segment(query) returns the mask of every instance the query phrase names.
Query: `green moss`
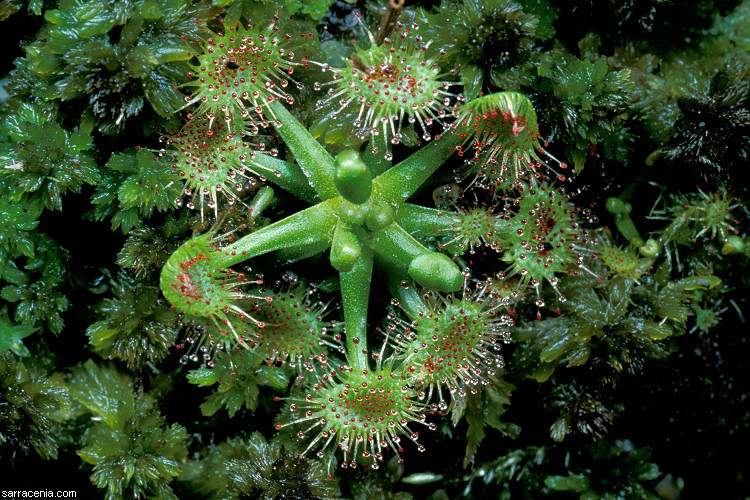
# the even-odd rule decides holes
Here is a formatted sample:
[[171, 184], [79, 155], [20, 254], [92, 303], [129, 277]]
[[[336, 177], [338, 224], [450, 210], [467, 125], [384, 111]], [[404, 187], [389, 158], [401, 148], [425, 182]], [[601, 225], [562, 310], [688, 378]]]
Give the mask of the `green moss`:
[[379, 1], [176, 0], [20, 2], [0, 1], [0, 15], [21, 44], [4, 47], [16, 69], [0, 78], [0, 458], [20, 478], [50, 476], [40, 457], [68, 465], [72, 490], [98, 489], [107, 498], [557, 498], [653, 498], [656, 494], [688, 497], [742, 497], [734, 445], [747, 441], [746, 417], [736, 405], [749, 390], [741, 369], [747, 357], [743, 306], [748, 297], [747, 164], [747, 1], [662, 2], [558, 2], [554, 0], [425, 0], [403, 4]]
[[7, 352], [0, 352], [0, 384], [2, 388], [2, 402], [0, 408], [2, 419], [0, 426], [0, 448], [4, 460], [13, 463], [21, 457], [34, 451], [44, 459], [56, 459], [58, 455], [58, 445], [54, 430], [54, 412], [69, 407], [70, 401], [68, 391], [57, 383], [48, 379], [46, 375], [18, 360], [14, 354]]

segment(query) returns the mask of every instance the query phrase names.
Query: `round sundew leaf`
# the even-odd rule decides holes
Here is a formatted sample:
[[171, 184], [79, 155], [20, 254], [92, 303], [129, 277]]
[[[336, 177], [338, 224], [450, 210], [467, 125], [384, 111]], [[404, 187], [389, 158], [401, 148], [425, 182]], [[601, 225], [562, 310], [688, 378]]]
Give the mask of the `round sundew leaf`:
[[[357, 467], [357, 460], [372, 462], [375, 469], [390, 447], [398, 454], [403, 435], [408, 435], [421, 452], [425, 447], [418, 443], [418, 426], [425, 425], [434, 430], [437, 425], [425, 423], [425, 412], [430, 408], [419, 401], [417, 391], [408, 386], [404, 376], [385, 369], [378, 369], [374, 371], [357, 372], [342, 368], [339, 373], [333, 373], [304, 396], [289, 397], [288, 410], [279, 418], [276, 429], [291, 426], [300, 431], [296, 435], [301, 439], [312, 439], [311, 448], [324, 449], [329, 446], [343, 451], [343, 466]], [[334, 456], [329, 454], [329, 466]], [[372, 444], [367, 443], [372, 436]]]
[[216, 116], [225, 116], [236, 119], [248, 116], [250, 109], [262, 115], [264, 104], [272, 100], [281, 99], [291, 103], [295, 100], [285, 89], [291, 84], [297, 84], [292, 77], [296, 67], [308, 66], [307, 59], [294, 57], [297, 43], [312, 38], [312, 33], [301, 33], [294, 36], [277, 31], [279, 18], [275, 17], [270, 23], [243, 26], [236, 23], [209, 39], [205, 52], [197, 55], [198, 63], [190, 74], [195, 79], [188, 85], [196, 87], [194, 95], [185, 99], [190, 103], [199, 103], [198, 114], [211, 113]]
[[[267, 299], [260, 301], [248, 312], [264, 324], [264, 328], [259, 328], [257, 341], [253, 351], [263, 357], [266, 361], [280, 365], [285, 368], [296, 368], [301, 371], [311, 360], [325, 356], [329, 349], [343, 350], [339, 330], [340, 326], [335, 322], [325, 320], [327, 304], [313, 299], [312, 291], [301, 285], [295, 288], [276, 292], [260, 291], [259, 295]], [[279, 374], [272, 370], [265, 374], [269, 380], [267, 384], [275, 387], [281, 385], [286, 388], [288, 377], [282, 381], [277, 378]]]
[[235, 130], [223, 120], [216, 120], [206, 116], [199, 116], [189, 120], [182, 129], [169, 139], [170, 151], [173, 161], [172, 167], [185, 182], [185, 193], [194, 194], [194, 199], [199, 203], [202, 215], [205, 210], [205, 205], [216, 208], [218, 196], [225, 196], [231, 204], [235, 201], [235, 192], [245, 179], [250, 180], [254, 171], [248, 166], [254, 154], [242, 139], [244, 133]]
[[495, 300], [485, 300], [489, 294], [486, 284], [480, 284], [472, 292], [468, 287], [455, 294], [442, 295], [428, 292], [415, 301], [411, 290], [401, 288], [396, 290], [397, 298], [407, 318], [394, 318], [389, 326], [399, 353], [403, 356], [403, 363], [409, 376], [425, 386], [424, 392], [431, 396], [437, 392], [439, 400], [438, 409], [447, 410], [443, 390], [448, 388], [452, 399], [456, 390], [475, 392], [479, 386], [489, 384], [496, 370], [505, 366], [501, 353], [501, 343], [509, 339], [509, 327], [514, 322], [508, 314], [502, 314]]
[[500, 236], [510, 243], [503, 253], [503, 259], [510, 264], [510, 274], [520, 275], [523, 282], [539, 285], [546, 280], [555, 286], [556, 280], [555, 275], [576, 270], [582, 266], [581, 258], [589, 251], [589, 232], [580, 225], [577, 207], [572, 203], [570, 195], [560, 188], [540, 183], [536, 188], [527, 190], [517, 201], [519, 210], [498, 228]]
[[615, 274], [626, 278], [635, 281], [643, 274], [644, 270], [639, 267], [639, 260], [636, 254], [609, 244], [604, 244], [597, 249], [599, 257], [604, 264]]
[[537, 116], [533, 106], [526, 96], [518, 92], [499, 92], [476, 98], [465, 105], [461, 110], [462, 115], [469, 113], [476, 115], [481, 115], [487, 113], [503, 112], [507, 113], [514, 118], [521, 118], [526, 121], [528, 125], [534, 128], [538, 128]]
[[452, 215], [453, 221], [449, 228], [443, 230], [453, 235], [451, 242], [457, 244], [461, 251], [469, 250], [473, 254], [475, 247], [486, 246], [499, 251], [505, 243], [497, 234], [503, 212], [495, 214], [495, 207], [489, 207], [482, 205], [459, 210]]
[[[517, 92], [498, 92], [474, 99], [461, 108], [454, 126], [460, 135], [467, 143], [471, 140], [472, 158], [466, 162], [472, 165], [469, 171], [477, 176], [477, 182], [480, 187], [494, 190], [496, 194], [516, 190], [520, 182], [536, 186], [537, 179], [545, 177], [545, 172], [540, 171], [544, 167], [559, 180], [566, 180], [562, 170], [567, 169], [567, 165], [554, 158], [542, 148], [536, 111], [526, 96]], [[463, 146], [458, 146], [459, 155], [464, 155]], [[555, 163], [559, 171], [552, 167], [549, 163]]]
[[313, 127], [315, 136], [324, 135], [326, 142], [353, 144], [375, 136], [383, 138], [380, 153], [384, 153], [387, 160], [393, 159], [390, 150], [392, 144], [414, 144], [414, 139], [428, 141], [432, 139], [431, 126], [436, 123], [448, 127], [442, 120], [449, 112], [452, 100], [460, 98], [448, 89], [456, 82], [444, 80], [451, 73], [442, 71], [439, 64], [442, 53], [434, 57], [428, 56], [428, 45], [418, 33], [418, 25], [397, 23], [391, 36], [379, 46], [373, 42], [367, 49], [358, 46], [348, 65], [342, 68], [332, 68], [325, 64], [324, 69], [333, 73], [332, 81], [314, 84], [317, 90], [327, 90], [327, 96], [317, 101], [317, 107], [326, 112]]
[[161, 273], [161, 287], [166, 298], [176, 308], [190, 315], [205, 317], [211, 317], [221, 310], [216, 308], [216, 304], [224, 301], [220, 294], [222, 287], [214, 288], [215, 283], [212, 277], [215, 266], [211, 265], [210, 254], [213, 250], [204, 236], [188, 241], [170, 256]]
[[[161, 273], [160, 286], [167, 300], [177, 309], [188, 315], [210, 319], [216, 324], [221, 325], [226, 324], [234, 333], [234, 327], [229, 323], [228, 314], [231, 310], [242, 318], [249, 316], [234, 303], [249, 297], [241, 291], [241, 287], [251, 282], [244, 273], [238, 273], [224, 268], [220, 260], [221, 253], [214, 248], [209, 235], [202, 235], [192, 239], [184, 244], [170, 256]], [[235, 331], [235, 338], [244, 343]]]

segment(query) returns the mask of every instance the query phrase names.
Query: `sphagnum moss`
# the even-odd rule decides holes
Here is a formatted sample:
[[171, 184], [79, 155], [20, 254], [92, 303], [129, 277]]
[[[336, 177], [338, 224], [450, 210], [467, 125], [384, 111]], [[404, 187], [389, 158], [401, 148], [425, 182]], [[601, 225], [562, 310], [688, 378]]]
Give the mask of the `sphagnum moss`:
[[[81, 0], [44, 11], [44, 25], [11, 74], [11, 98], [0, 105], [0, 191], [8, 195], [0, 207], [0, 348], [25, 359], [6, 372], [7, 421], [0, 438], [13, 466], [28, 467], [26, 452], [65, 458], [75, 447], [107, 497], [291, 497], [378, 496], [399, 489], [432, 496], [515, 494], [535, 499], [560, 490], [587, 496], [647, 497], [661, 475], [645, 452], [626, 439], [614, 444], [609, 429], [643, 443], [642, 416], [670, 443], [668, 471], [695, 481], [699, 476], [676, 464], [701, 448], [695, 434], [659, 423], [661, 401], [670, 401], [668, 416], [696, 414], [669, 395], [688, 386], [691, 400], [716, 413], [715, 397], [737, 402], [744, 386], [731, 360], [743, 359], [741, 308], [747, 288], [740, 271], [749, 247], [743, 226], [748, 190], [729, 176], [747, 155], [741, 133], [747, 126], [744, 48], [747, 6], [716, 17], [716, 26], [687, 53], [659, 54], [645, 43], [622, 46], [582, 17], [579, 2], [570, 4], [580, 27], [552, 2], [444, 0], [427, 13], [417, 5], [390, 2], [377, 35], [363, 45], [380, 12], [337, 1], [322, 21], [337, 38], [318, 45], [307, 12], [325, 12], [327, 0], [290, 1], [279, 11], [272, 0], [232, 2], [127, 2], [102, 9], [97, 0]], [[90, 349], [121, 364], [106, 367], [93, 359], [71, 369], [65, 365], [92, 316], [84, 303], [99, 297], [95, 323], [89, 327]], [[107, 257], [111, 244], [98, 231], [103, 222], [130, 235], [117, 261], [135, 273], [137, 281], [118, 274]], [[96, 186], [85, 241], [71, 229], [91, 184]], [[187, 391], [165, 348], [184, 329], [178, 341], [193, 390]], [[713, 414], [704, 430], [714, 456], [719, 429], [744, 430]], [[268, 415], [279, 410], [274, 439], [220, 436], [247, 431], [271, 432]], [[664, 172], [664, 164], [688, 163], [685, 188]], [[618, 232], [610, 237], [577, 204], [585, 202]], [[385, 468], [382, 473], [349, 475], [337, 466]], [[72, 395], [69, 407], [44, 400], [55, 393]], [[50, 373], [48, 383], [23, 381], [27, 373]], [[557, 444], [575, 432], [577, 453]], [[692, 188], [701, 176], [724, 186]], [[577, 180], [553, 157], [574, 162]], [[31, 1], [27, 15], [40, 15], [43, 5]], [[291, 271], [302, 279], [270, 284]], [[423, 448], [434, 452], [398, 465]], [[192, 405], [198, 391], [208, 391], [202, 404]]]

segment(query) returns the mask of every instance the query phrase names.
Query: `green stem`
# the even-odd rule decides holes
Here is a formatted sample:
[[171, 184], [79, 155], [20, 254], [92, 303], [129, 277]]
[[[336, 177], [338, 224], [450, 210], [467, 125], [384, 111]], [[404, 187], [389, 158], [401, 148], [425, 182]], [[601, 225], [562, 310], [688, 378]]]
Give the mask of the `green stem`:
[[392, 294], [398, 301], [400, 306], [412, 321], [419, 318], [419, 314], [425, 312], [427, 308], [424, 303], [418, 292], [414, 286], [410, 286], [406, 288], [399, 283], [391, 287]]
[[412, 196], [417, 189], [453, 154], [456, 146], [463, 141], [458, 134], [446, 132], [441, 139], [435, 141], [415, 153], [379, 176], [373, 182], [373, 197], [384, 203], [399, 206]]
[[620, 232], [629, 242], [638, 247], [643, 246], [645, 242], [639, 233], [630, 215], [632, 208], [630, 204], [621, 200], [613, 197], [606, 200], [606, 209], [614, 216], [615, 224]]
[[411, 280], [407, 273], [393, 266], [386, 265], [382, 265], [378, 258], [376, 258], [380, 269], [385, 273], [392, 296], [399, 301], [399, 305], [411, 320], [415, 320], [419, 317], [419, 313], [425, 311], [425, 306], [415, 286], [410, 286]]
[[424, 237], [435, 236], [438, 232], [448, 230], [454, 222], [449, 211], [434, 209], [406, 203], [399, 210], [395, 220], [409, 233], [415, 236]]
[[368, 243], [378, 254], [389, 261], [408, 268], [413, 259], [423, 254], [432, 252], [408, 233], [400, 226], [396, 223], [394, 223], [375, 233]]
[[341, 199], [334, 199], [319, 204], [297, 213], [248, 235], [235, 242], [222, 248], [223, 255], [217, 257], [217, 263], [224, 267], [229, 267], [250, 258], [284, 248], [326, 244], [330, 245], [338, 218], [336, 214]]
[[340, 273], [340, 286], [346, 327], [347, 361], [352, 367], [360, 372], [368, 370], [367, 351], [367, 316], [371, 281], [372, 277], [374, 251], [370, 248], [364, 247], [358, 260], [350, 271]]
[[294, 154], [302, 170], [313, 188], [323, 200], [337, 197], [339, 194], [333, 182], [334, 174], [334, 160], [301, 123], [281, 104], [277, 102], [273, 102], [268, 105], [273, 113], [282, 125], [275, 128], [284, 141]]
[[422, 286], [444, 292], [452, 292], [460, 289], [463, 283], [463, 276], [459, 268], [449, 257], [439, 252], [430, 251], [397, 224], [393, 223], [385, 229], [378, 231], [368, 243], [380, 256], [397, 264], [406, 267], [409, 275]]
[[273, 157], [266, 154], [255, 154], [250, 163], [259, 167], [265, 171], [270, 173], [266, 175], [268, 181], [280, 187], [301, 199], [310, 203], [315, 203], [316, 193], [310, 184], [299, 166]]

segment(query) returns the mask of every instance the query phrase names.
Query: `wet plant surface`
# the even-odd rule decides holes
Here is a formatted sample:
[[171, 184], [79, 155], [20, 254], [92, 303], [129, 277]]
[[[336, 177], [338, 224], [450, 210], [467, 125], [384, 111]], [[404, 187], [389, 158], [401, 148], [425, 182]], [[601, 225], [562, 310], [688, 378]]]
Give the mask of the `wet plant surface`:
[[0, 106], [0, 455], [14, 489], [74, 490], [87, 498], [431, 498], [745, 498], [750, 494], [745, 446], [749, 442], [747, 362], [748, 189], [747, 185], [749, 2], [584, 2], [475, 0], [403, 1], [254, 0], [99, 2], [0, 2], [4, 46]]

